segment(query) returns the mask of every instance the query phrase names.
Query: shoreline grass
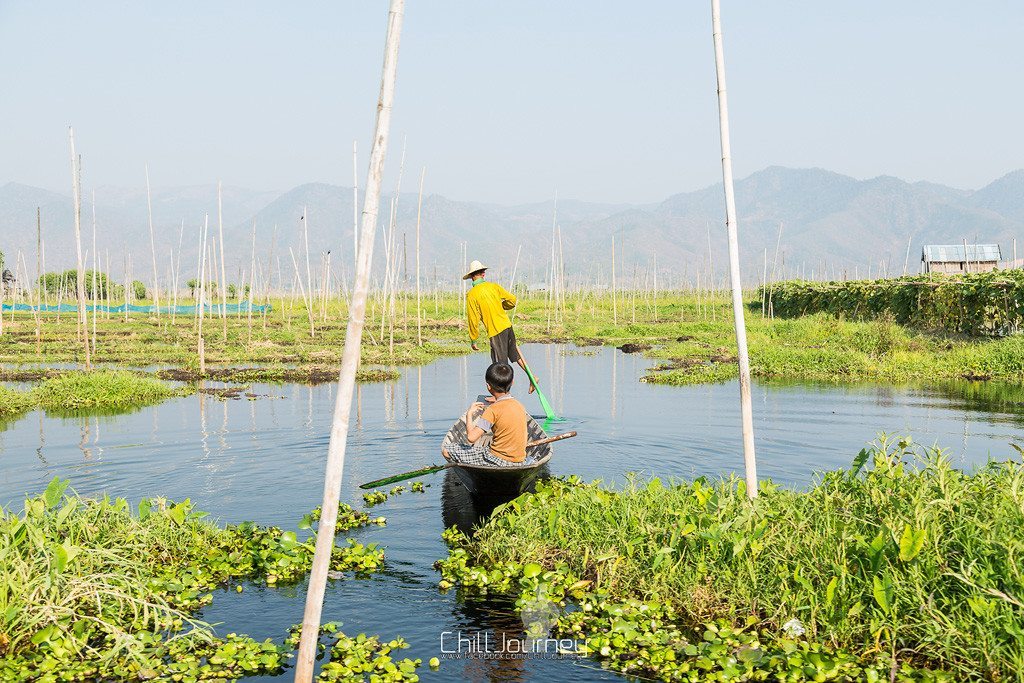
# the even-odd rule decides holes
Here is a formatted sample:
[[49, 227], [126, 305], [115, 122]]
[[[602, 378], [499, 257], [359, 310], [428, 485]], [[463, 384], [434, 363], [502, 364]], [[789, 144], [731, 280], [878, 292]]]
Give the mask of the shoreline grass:
[[[634, 636], [601, 645], [597, 655], [619, 670], [674, 680], [707, 623], [759, 641], [766, 667], [772, 650], [806, 642], [836, 653], [853, 653], [862, 668], [886, 662], [906, 680], [933, 680], [925, 670], [948, 671], [958, 681], [1019, 680], [1024, 664], [1024, 527], [1024, 468], [1018, 460], [992, 464], [969, 475], [954, 469], [942, 454], [904, 441], [884, 440], [859, 455], [852, 470], [826, 473], [808, 490], [798, 491], [763, 482], [759, 498], [750, 504], [738, 479], [672, 484], [633, 482], [618, 492], [591, 485], [556, 482], [507, 505], [470, 539], [462, 539], [442, 564], [442, 585], [501, 586], [504, 577], [519, 578], [527, 593], [539, 590], [529, 575], [549, 578], [545, 591], [583, 606], [560, 622], [565, 631], [600, 638], [632, 631]], [[653, 655], [648, 639], [674, 630], [682, 635], [675, 645], [663, 643]], [[628, 622], [616, 627], [609, 605], [616, 605]], [[643, 604], [664, 606], [665, 612], [642, 610]], [[658, 628], [644, 627], [654, 618]]]

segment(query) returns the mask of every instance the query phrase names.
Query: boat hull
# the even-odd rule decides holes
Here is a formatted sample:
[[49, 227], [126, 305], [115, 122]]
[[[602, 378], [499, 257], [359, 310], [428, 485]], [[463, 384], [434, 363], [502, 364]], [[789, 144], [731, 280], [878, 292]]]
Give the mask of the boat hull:
[[[509, 500], [527, 491], [536, 480], [547, 472], [547, 465], [553, 454], [551, 444], [543, 444], [527, 450], [529, 465], [519, 466], [499, 466], [473, 465], [456, 463], [450, 468], [470, 494], [477, 499], [488, 499]], [[467, 431], [464, 418], [460, 418], [451, 428], [442, 442], [442, 452], [450, 444], [467, 443]], [[527, 432], [528, 441], [536, 441], [546, 438], [544, 430], [534, 418], [528, 415]], [[490, 434], [485, 434], [479, 443], [486, 447], [490, 444]]]

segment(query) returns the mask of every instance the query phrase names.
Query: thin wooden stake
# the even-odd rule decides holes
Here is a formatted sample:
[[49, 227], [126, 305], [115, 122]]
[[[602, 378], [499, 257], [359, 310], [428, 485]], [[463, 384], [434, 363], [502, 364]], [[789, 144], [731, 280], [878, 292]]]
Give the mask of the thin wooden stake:
[[147, 194], [148, 218], [151, 247], [153, 275], [153, 283], [154, 303], [157, 317], [159, 318], [159, 307], [160, 303], [157, 266], [154, 236], [154, 231], [152, 207], [151, 197], [150, 180], [148, 170], [148, 164], [145, 164], [145, 170]]
[[96, 211], [95, 190], [92, 193], [92, 241], [93, 261], [92, 284], [92, 302], [93, 306], [92, 317], [92, 349], [94, 353], [96, 349], [97, 335], [97, 309], [98, 305], [97, 294], [97, 284], [98, 252], [96, 246], [97, 223], [96, 216]]
[[738, 234], [731, 159], [726, 81], [720, 12], [720, 0], [711, 0], [718, 97], [724, 193], [726, 202], [726, 224], [729, 246], [730, 274], [735, 332], [737, 340], [743, 444], [745, 469], [746, 493], [752, 499], [757, 497], [758, 492], [752, 411], [750, 370], [746, 336], [740, 275]]
[[91, 369], [91, 362], [89, 338], [87, 331], [87, 322], [85, 308], [85, 277], [81, 244], [81, 163], [80, 158], [76, 157], [73, 128], [69, 127], [69, 134], [73, 187], [74, 211], [74, 228], [76, 248], [77, 266], [76, 279], [78, 332], [84, 343], [86, 370]]
[[197, 334], [197, 350], [199, 358], [199, 372], [201, 378], [205, 373], [205, 346], [203, 334], [203, 323], [205, 316], [204, 308], [205, 298], [206, 266], [206, 244], [209, 220], [207, 214], [204, 219], [204, 225], [201, 232], [200, 247], [200, 256], [197, 310], [198, 329]]
[[[221, 311], [221, 316], [223, 323], [223, 339], [226, 345], [227, 339], [227, 317], [226, 312], [227, 298], [227, 286], [225, 262], [225, 244], [223, 230], [222, 197], [222, 183], [218, 180], [218, 196], [217, 200], [218, 208], [218, 230], [220, 249], [220, 269]], [[216, 261], [214, 261], [214, 273], [216, 270]]]
[[416, 279], [416, 298], [417, 320], [417, 342], [418, 346], [422, 346], [422, 322], [421, 299], [421, 263], [420, 258], [422, 201], [426, 167], [421, 170], [421, 178], [419, 188], [419, 193], [417, 207], [416, 236], [416, 253], [415, 257]]
[[37, 206], [37, 261], [36, 284], [36, 306], [35, 325], [37, 348], [37, 355], [41, 354], [41, 311], [39, 310], [42, 299], [42, 243], [41, 220], [41, 208]]
[[358, 265], [349, 318], [330, 436], [322, 505], [322, 513], [308, 587], [295, 674], [296, 683], [311, 683], [328, 571], [333, 548], [338, 508], [356, 373], [359, 364], [374, 241], [384, 162], [386, 153], [394, 95], [399, 45], [405, 0], [391, 0], [382, 79], [364, 202]]

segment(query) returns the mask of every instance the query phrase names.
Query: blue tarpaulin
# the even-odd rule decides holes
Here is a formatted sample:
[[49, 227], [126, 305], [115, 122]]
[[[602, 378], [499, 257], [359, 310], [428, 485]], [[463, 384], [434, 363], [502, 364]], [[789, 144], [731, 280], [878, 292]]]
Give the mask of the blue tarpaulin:
[[[197, 306], [140, 306], [129, 304], [122, 304], [117, 306], [93, 305], [86, 306], [86, 310], [90, 312], [94, 310], [99, 312], [124, 313], [126, 309], [130, 313], [153, 313], [187, 315], [195, 315], [197, 311]], [[34, 306], [22, 303], [8, 304], [4, 303], [2, 307], [3, 312], [15, 311], [32, 312], [37, 310], [41, 312], [77, 312], [77, 306], [70, 304], [47, 305]], [[223, 306], [227, 313], [246, 313], [250, 310], [255, 313], [268, 312], [272, 310], [270, 305], [255, 305], [250, 302], [243, 302], [236, 304], [227, 304]], [[203, 307], [206, 312], [213, 314], [221, 313], [222, 304], [208, 304]]]

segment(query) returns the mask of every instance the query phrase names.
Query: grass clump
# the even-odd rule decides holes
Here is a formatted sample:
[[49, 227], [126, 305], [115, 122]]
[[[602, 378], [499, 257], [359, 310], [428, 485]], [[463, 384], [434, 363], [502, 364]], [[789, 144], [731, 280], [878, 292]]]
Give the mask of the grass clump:
[[156, 403], [175, 395], [178, 391], [169, 384], [154, 378], [122, 370], [106, 370], [84, 373], [70, 373], [44, 380], [31, 392], [38, 406], [50, 409], [116, 408], [125, 408]]
[[[309, 572], [315, 541], [298, 539], [296, 532], [249, 523], [221, 528], [211, 523], [187, 501], [176, 503], [162, 499], [145, 499], [134, 509], [123, 499], [88, 499], [65, 494], [67, 482], [55, 478], [41, 496], [27, 499], [22, 513], [1, 512], [0, 534], [0, 679], [44, 681], [85, 680], [208, 680], [282, 671], [291, 653], [290, 647], [268, 640], [259, 642], [240, 634], [217, 638], [207, 625], [196, 619], [197, 610], [212, 601], [212, 590], [245, 580], [271, 585], [300, 581]], [[333, 571], [373, 572], [383, 565], [383, 552], [371, 544], [366, 546], [352, 540], [335, 551], [330, 565]], [[350, 515], [353, 527], [367, 523], [369, 519]]]
[[[679, 671], [665, 661], [682, 662], [704, 642], [722, 640], [721, 633], [699, 635], [708, 623], [727, 630], [731, 647], [758, 650], [751, 658], [769, 663], [775, 651], [826, 649], [834, 662], [847, 661], [841, 653], [859, 653], [848, 662], [864, 670], [815, 680], [844, 680], [899, 671], [904, 680], [931, 680], [923, 669], [946, 670], [958, 680], [1017, 680], [1024, 664], [1024, 553], [1024, 467], [1018, 462], [993, 463], [971, 475], [954, 469], [942, 452], [922, 449], [907, 441], [884, 440], [859, 454], [852, 470], [823, 474], [809, 490], [799, 491], [763, 482], [759, 497], [750, 503], [740, 480], [696, 481], [683, 485], [633, 482], [621, 491], [558, 482], [512, 502], [442, 564], [447, 584], [515, 586], [515, 578], [547, 575], [556, 601], [572, 597], [583, 606], [582, 615], [562, 617], [564, 630], [598, 638], [596, 652], [628, 671], [655, 673], [667, 679]], [[656, 656], [643, 647], [660, 638]], [[619, 636], [618, 644], [599, 638]]]
[[35, 406], [35, 402], [30, 394], [16, 390], [0, 385], [0, 419], [12, 417], [19, 415], [24, 412], [31, 409]]

